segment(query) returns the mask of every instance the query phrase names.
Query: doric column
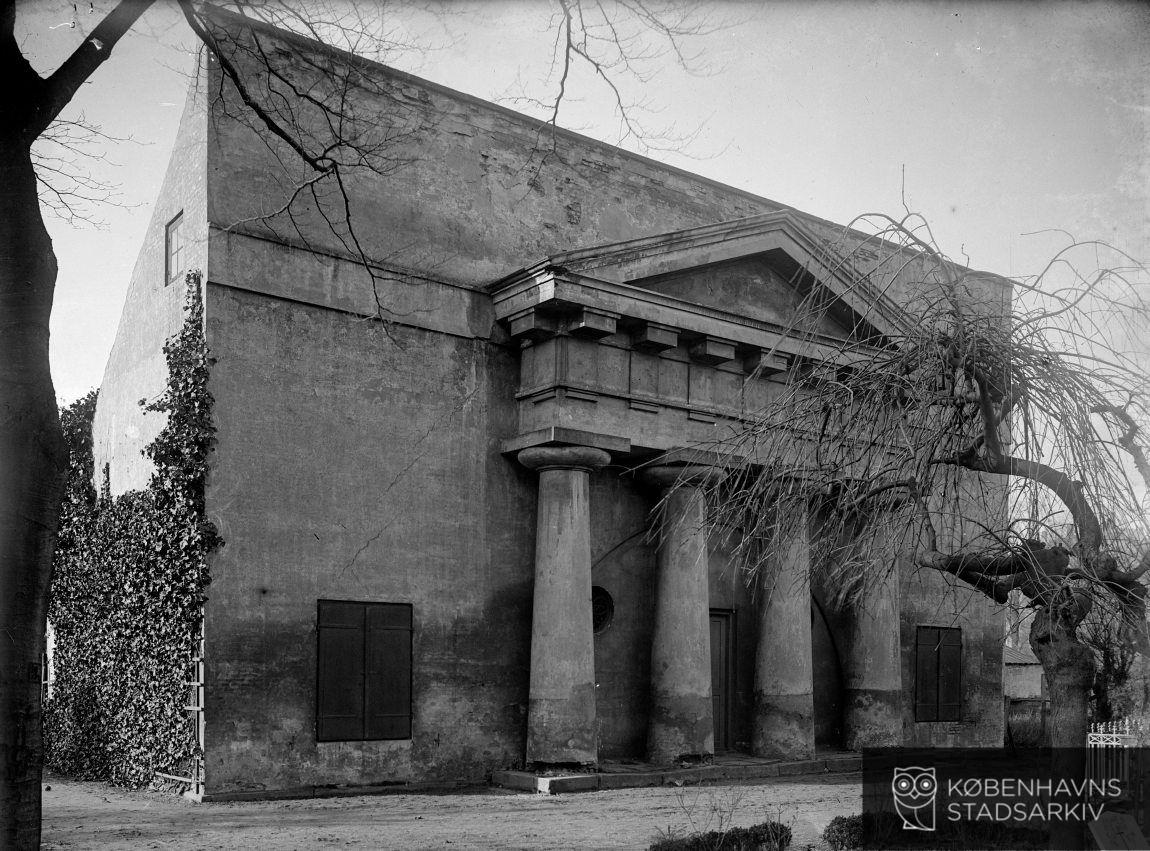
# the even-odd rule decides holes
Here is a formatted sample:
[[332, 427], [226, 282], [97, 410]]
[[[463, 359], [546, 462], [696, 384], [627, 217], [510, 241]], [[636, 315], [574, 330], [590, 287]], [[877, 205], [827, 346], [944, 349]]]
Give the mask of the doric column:
[[519, 462], [539, 472], [528, 721], [526, 756], [527, 764], [569, 764], [592, 765], [597, 762], [593, 627], [592, 623], [589, 494], [589, 473], [611, 461], [608, 453], [598, 449], [572, 446], [564, 447], [533, 447], [518, 452]]
[[851, 750], [873, 747], [899, 746], [903, 743], [901, 662], [900, 653], [900, 594], [898, 568], [887, 564], [875, 564], [875, 571], [887, 571], [887, 578], [868, 587], [849, 611], [849, 636], [845, 662], [844, 746]]
[[813, 667], [810, 606], [810, 528], [805, 504], [798, 503], [779, 509], [790, 513], [780, 523], [783, 539], [771, 543], [776, 550], [770, 576], [765, 576], [761, 587], [764, 598], [759, 610], [758, 641], [755, 668], [752, 749], [756, 756], [803, 758], [813, 756], [814, 749]]
[[712, 471], [706, 467], [667, 467], [652, 467], [643, 474], [648, 481], [660, 488], [664, 498], [656, 585], [655, 618], [651, 658], [651, 699], [648, 735], [648, 759], [655, 764], [670, 764], [681, 759], [710, 760], [714, 752], [714, 738], [710, 643], [708, 565], [705, 500], [700, 487]]

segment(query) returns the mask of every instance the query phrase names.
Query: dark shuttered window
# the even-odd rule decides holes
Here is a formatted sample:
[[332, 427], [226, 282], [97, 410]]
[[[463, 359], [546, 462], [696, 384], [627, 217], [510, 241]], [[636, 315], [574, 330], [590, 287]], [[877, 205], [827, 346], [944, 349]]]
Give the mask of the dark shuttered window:
[[961, 717], [961, 630], [957, 628], [918, 626], [916, 644], [915, 721], [959, 721]]
[[411, 604], [372, 603], [319, 600], [317, 621], [317, 690], [316, 741], [343, 741], [411, 738], [412, 608]]

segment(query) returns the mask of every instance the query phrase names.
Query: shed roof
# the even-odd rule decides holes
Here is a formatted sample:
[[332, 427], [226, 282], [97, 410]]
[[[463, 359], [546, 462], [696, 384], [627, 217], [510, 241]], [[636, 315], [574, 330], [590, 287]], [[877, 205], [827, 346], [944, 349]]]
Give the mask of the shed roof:
[[1003, 654], [1003, 663], [1009, 665], [1039, 665], [1041, 664], [1031, 650], [1016, 648], [1009, 646], [1005, 646]]

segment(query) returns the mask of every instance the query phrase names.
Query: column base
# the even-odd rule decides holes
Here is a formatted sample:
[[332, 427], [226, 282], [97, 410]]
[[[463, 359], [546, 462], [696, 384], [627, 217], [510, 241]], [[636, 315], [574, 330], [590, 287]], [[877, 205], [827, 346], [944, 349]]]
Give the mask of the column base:
[[569, 699], [549, 699], [531, 698], [529, 702], [526, 759], [528, 765], [574, 766], [591, 767], [597, 765], [597, 746], [595, 728], [595, 687], [591, 684], [577, 688]]
[[898, 690], [848, 689], [844, 693], [844, 747], [849, 750], [856, 751], [869, 747], [896, 747], [903, 745], [902, 693]]
[[669, 765], [684, 761], [697, 762], [711, 762], [714, 754], [714, 730], [712, 712], [712, 696], [657, 697], [652, 708], [648, 732], [648, 761], [658, 765]]
[[756, 756], [776, 758], [806, 759], [814, 755], [815, 743], [812, 693], [782, 695], [756, 694], [752, 735], [752, 753]]

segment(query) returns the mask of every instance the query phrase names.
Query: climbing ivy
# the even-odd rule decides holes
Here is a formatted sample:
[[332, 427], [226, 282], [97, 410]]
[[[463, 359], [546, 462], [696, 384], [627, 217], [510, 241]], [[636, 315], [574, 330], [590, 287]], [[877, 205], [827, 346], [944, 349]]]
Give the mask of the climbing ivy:
[[188, 273], [184, 326], [163, 345], [169, 375], [165, 390], [154, 402], [140, 401], [145, 411], [166, 414], [166, 425], [144, 451], [155, 467], [147, 488], [111, 497], [103, 487], [98, 494], [93, 478], [92, 437], [95, 390], [60, 412], [71, 460], [54, 567], [48, 618], [55, 632], [53, 692], [45, 708], [46, 761], [51, 768], [73, 776], [137, 787], [150, 783], [156, 771], [185, 776], [198, 754], [194, 728], [186, 709], [190, 696], [187, 680], [209, 578], [207, 556], [220, 542], [214, 527], [204, 519], [204, 488], [214, 429], [211, 423], [212, 400], [208, 390], [209, 359], [202, 324], [203, 314], [199, 273]]

